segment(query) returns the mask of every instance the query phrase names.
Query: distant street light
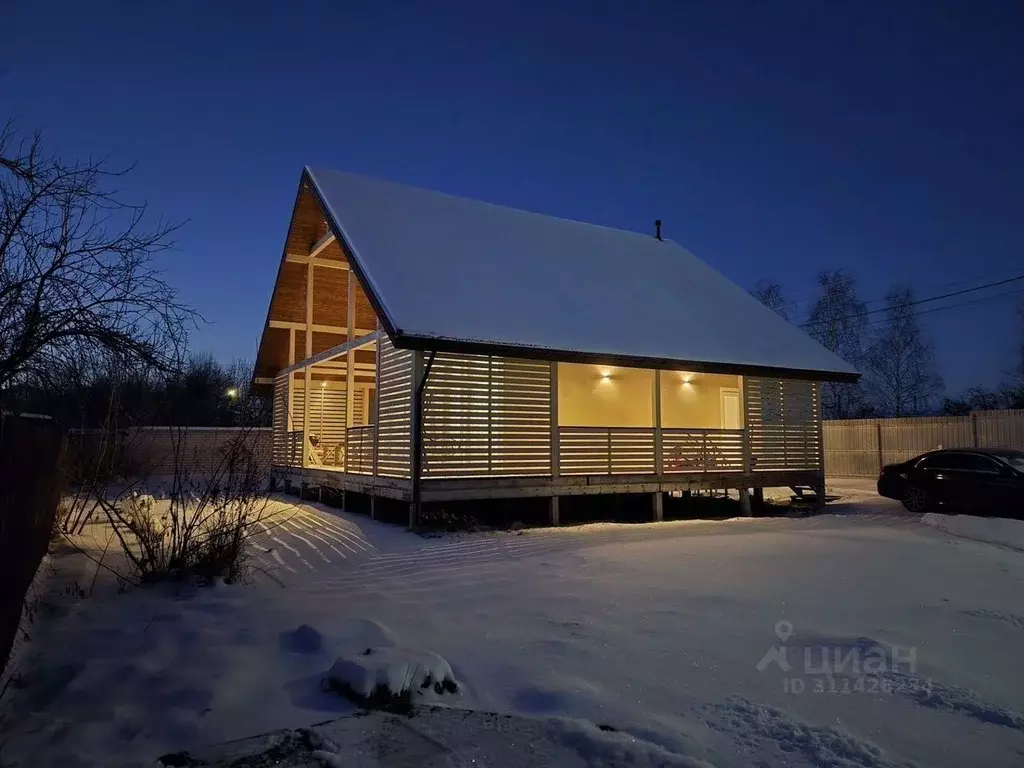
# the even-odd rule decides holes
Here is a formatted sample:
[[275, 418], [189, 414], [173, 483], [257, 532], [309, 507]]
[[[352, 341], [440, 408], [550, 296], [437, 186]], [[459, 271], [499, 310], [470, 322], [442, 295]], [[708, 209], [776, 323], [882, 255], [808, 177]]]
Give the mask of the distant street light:
[[229, 388], [226, 392], [226, 397], [233, 399], [238, 396], [238, 392], [237, 388]]

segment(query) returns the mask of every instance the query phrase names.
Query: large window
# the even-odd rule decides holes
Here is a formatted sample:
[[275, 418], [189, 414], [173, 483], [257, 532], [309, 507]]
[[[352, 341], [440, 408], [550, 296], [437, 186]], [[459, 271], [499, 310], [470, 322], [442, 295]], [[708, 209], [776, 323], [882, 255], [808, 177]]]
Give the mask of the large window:
[[668, 428], [743, 429], [743, 398], [741, 377], [732, 375], [707, 374], [676, 371], [661, 371], [661, 398], [662, 426]]
[[558, 363], [558, 420], [560, 426], [613, 427], [654, 427], [653, 403], [654, 383], [654, 371], [642, 369], [584, 364]]

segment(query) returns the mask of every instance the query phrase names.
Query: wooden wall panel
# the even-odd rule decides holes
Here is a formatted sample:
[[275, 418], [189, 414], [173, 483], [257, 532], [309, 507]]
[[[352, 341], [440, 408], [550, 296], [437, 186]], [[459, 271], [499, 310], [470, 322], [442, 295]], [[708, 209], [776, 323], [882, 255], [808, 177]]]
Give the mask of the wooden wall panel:
[[408, 478], [410, 473], [411, 437], [412, 351], [395, 349], [387, 337], [380, 341], [380, 377], [378, 393], [378, 438], [377, 455], [378, 475], [390, 477]]
[[547, 361], [516, 360], [494, 357], [438, 353], [431, 368], [424, 394], [423, 436], [424, 450], [423, 478], [482, 476], [550, 475], [551, 430], [550, 365]]
[[745, 377], [744, 387], [752, 466], [753, 471], [801, 469], [821, 469], [820, 450], [822, 443], [822, 427], [820, 418], [819, 386], [816, 382], [766, 378]]
[[272, 465], [277, 466], [302, 466], [301, 455], [302, 436], [301, 431], [295, 433], [290, 417], [290, 411], [292, 399], [292, 393], [289, 386], [289, 378], [287, 374], [276, 377], [273, 390], [272, 460]]
[[314, 324], [328, 325], [347, 327], [347, 300], [348, 270], [319, 267], [314, 267], [314, 294], [313, 317]]
[[270, 309], [270, 319], [294, 322], [305, 322], [306, 300], [306, 267], [302, 264], [286, 262], [281, 265], [280, 275], [275, 287]]
[[326, 222], [314, 193], [308, 188], [304, 187], [300, 193], [295, 212], [289, 228], [285, 248], [286, 252], [304, 254], [308, 253], [310, 249], [328, 230]]
[[289, 365], [288, 355], [289, 351], [289, 337], [290, 333], [287, 329], [267, 328], [263, 336], [257, 357], [258, 362], [255, 371], [254, 376], [258, 378], [265, 377], [269, 378], [275, 376], [279, 370]]

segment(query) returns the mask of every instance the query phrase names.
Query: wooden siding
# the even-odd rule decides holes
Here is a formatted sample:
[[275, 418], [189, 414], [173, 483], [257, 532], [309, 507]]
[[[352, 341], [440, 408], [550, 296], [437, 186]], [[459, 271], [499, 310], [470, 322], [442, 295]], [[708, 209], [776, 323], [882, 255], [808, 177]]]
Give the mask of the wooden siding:
[[822, 443], [820, 413], [819, 388], [817, 383], [807, 381], [746, 377], [744, 387], [752, 466], [753, 471], [796, 469], [821, 469], [821, 451]]
[[346, 445], [345, 471], [358, 474], [372, 474], [373, 468], [373, 425], [353, 426], [347, 430]]
[[[319, 437], [317, 449], [323, 465], [343, 467], [346, 425], [346, 391], [342, 389], [318, 387], [314, 378], [309, 394], [309, 412], [310, 424], [308, 434], [310, 438]], [[299, 381], [293, 401], [293, 428], [300, 432], [303, 428], [303, 402], [304, 388]]]
[[544, 475], [550, 474], [551, 417], [550, 364], [546, 362], [443, 353], [438, 353], [431, 367], [424, 394], [423, 437], [424, 453], [423, 478]]
[[301, 432], [290, 431], [289, 406], [291, 399], [288, 374], [275, 377], [273, 393], [272, 459], [272, 465], [277, 466], [302, 466], [301, 455], [302, 436]]
[[406, 478], [410, 476], [412, 380], [412, 352], [395, 349], [388, 338], [384, 336], [379, 343], [379, 355], [380, 377], [377, 397], [378, 417], [377, 474], [386, 477]]

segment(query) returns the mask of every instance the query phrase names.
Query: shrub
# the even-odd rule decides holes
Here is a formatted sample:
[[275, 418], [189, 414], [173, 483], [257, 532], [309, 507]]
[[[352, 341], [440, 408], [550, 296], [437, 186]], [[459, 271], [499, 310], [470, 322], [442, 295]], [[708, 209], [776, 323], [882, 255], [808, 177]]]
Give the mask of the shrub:
[[100, 509], [109, 521], [130, 568], [129, 579], [135, 583], [149, 583], [168, 580], [194, 580], [206, 584], [222, 578], [227, 584], [243, 580], [248, 569], [247, 544], [270, 514], [266, 475], [251, 448], [246, 431], [241, 430], [223, 450], [213, 471], [206, 473], [192, 472], [181, 453], [183, 429], [174, 442], [174, 471], [166, 485], [155, 487], [139, 478], [118, 487], [111, 485], [93, 487], [83, 498]]

